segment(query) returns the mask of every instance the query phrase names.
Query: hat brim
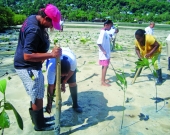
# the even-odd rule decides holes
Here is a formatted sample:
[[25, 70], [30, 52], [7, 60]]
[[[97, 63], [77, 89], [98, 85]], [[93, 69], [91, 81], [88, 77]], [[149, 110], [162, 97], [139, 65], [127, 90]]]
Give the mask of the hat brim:
[[56, 22], [52, 21], [53, 27], [58, 30], [61, 30], [60, 24]]

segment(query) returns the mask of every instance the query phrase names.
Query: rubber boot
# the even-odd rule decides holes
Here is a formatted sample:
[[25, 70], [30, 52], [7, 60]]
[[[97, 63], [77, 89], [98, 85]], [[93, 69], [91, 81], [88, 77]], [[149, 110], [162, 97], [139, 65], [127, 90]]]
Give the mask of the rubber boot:
[[77, 100], [77, 86], [73, 86], [75, 87], [69, 87], [72, 99], [73, 103], [73, 108], [76, 112], [81, 113], [82, 113], [82, 108], [78, 105]]
[[54, 130], [54, 124], [46, 124], [44, 120], [43, 113], [43, 107], [41, 110], [35, 111], [33, 111], [30, 107], [29, 112], [34, 125], [34, 130], [37, 131], [49, 131]]
[[156, 70], [158, 77], [156, 83], [156, 85], [161, 85], [163, 81], [162, 76], [162, 70], [160, 69], [158, 70]]
[[[135, 73], [129, 76], [132, 78], [134, 78], [138, 70], [137, 68], [135, 72]], [[139, 77], [141, 73], [142, 69], [141, 67], [140, 69], [137, 77]]]
[[[46, 123], [50, 122], [50, 124], [52, 120], [53, 122], [55, 120], [54, 116], [46, 117], [45, 118], [43, 114], [44, 120], [45, 124]], [[30, 101], [30, 104], [29, 113], [32, 109], [32, 101]], [[30, 113], [31, 119], [33, 118], [32, 117]], [[33, 121], [33, 119], [32, 122], [34, 125]]]

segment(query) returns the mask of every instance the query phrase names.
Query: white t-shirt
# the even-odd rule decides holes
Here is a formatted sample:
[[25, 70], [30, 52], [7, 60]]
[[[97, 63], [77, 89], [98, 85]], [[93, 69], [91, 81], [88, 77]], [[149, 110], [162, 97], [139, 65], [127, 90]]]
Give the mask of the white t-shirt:
[[115, 30], [116, 32], [115, 28], [111, 28], [109, 31], [105, 31], [110, 35], [113, 35], [110, 37], [114, 38], [116, 35]]
[[106, 52], [106, 55], [104, 55], [102, 51], [101, 51], [99, 47], [99, 60], [105, 60], [110, 59], [110, 37], [107, 32], [106, 32], [103, 28], [100, 32], [97, 42], [98, 46], [100, 44]]
[[[47, 75], [47, 79], [49, 84], [54, 84], [56, 72], [56, 58], [51, 58], [49, 59], [48, 59], [46, 63]], [[63, 56], [66, 56], [67, 57], [70, 64], [70, 69], [71, 71], [75, 71], [77, 66], [76, 57], [72, 51], [68, 48], [62, 48], [62, 55], [60, 59], [63, 59]]]
[[153, 28], [152, 28], [149, 26], [145, 28], [146, 35], [147, 34], [153, 35]]
[[64, 21], [60, 20], [60, 25], [64, 25]]

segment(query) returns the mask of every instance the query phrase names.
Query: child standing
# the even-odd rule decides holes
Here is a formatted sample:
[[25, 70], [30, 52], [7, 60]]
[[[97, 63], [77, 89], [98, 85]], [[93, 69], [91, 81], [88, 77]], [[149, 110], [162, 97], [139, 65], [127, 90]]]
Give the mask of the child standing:
[[113, 23], [111, 29], [106, 32], [110, 35], [111, 39], [111, 51], [113, 51], [115, 47], [115, 42], [117, 33], [119, 32], [118, 25], [115, 25], [114, 27]]
[[97, 43], [99, 47], [99, 65], [103, 66], [102, 67], [102, 72], [101, 85], [109, 87], [107, 86], [111, 86], [110, 85], [108, 82], [110, 81], [105, 79], [107, 70], [108, 68], [108, 66], [110, 62], [110, 37], [107, 33], [106, 31], [111, 29], [112, 24], [113, 24], [111, 20], [108, 20], [104, 22], [104, 28], [102, 28], [102, 31], [101, 29], [100, 34], [98, 38]]

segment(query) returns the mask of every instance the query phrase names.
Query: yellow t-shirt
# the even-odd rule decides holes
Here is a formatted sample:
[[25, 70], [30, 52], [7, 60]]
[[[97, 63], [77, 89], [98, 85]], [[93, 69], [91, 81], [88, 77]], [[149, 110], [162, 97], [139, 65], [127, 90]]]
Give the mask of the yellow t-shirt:
[[[135, 46], [139, 48], [141, 56], [143, 57], [153, 49], [153, 44], [154, 44], [156, 40], [152, 35], [147, 35], [146, 33], [145, 38], [145, 46], [141, 46], [137, 40], [135, 40]], [[161, 44], [159, 47], [151, 56], [152, 57], [156, 54], [162, 53], [161, 52]]]

